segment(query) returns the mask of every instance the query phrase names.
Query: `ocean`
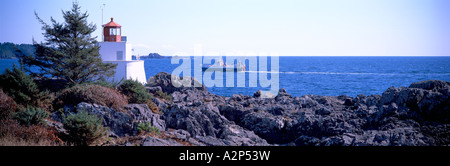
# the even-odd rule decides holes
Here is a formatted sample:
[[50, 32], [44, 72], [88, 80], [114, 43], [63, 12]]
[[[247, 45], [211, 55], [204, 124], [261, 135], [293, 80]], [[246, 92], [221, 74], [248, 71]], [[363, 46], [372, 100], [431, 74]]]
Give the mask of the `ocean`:
[[[450, 57], [349, 57], [297, 57], [281, 56], [279, 59], [279, 88], [284, 88], [287, 92], [293, 96], [301, 96], [309, 94], [332, 96], [345, 95], [354, 97], [360, 94], [368, 95], [375, 94], [381, 95], [386, 89], [392, 86], [398, 87], [403, 86], [408, 86], [414, 82], [432, 79], [450, 81]], [[249, 87], [249, 74], [256, 71], [250, 71], [247, 67], [246, 76], [246, 87], [237, 87], [237, 82], [235, 77], [235, 87], [208, 87], [209, 91], [218, 95], [229, 96], [236, 94], [252, 95], [259, 90], [266, 90], [269, 88], [262, 88], [258, 83], [258, 87]], [[166, 72], [171, 73], [181, 64], [171, 64], [171, 59], [146, 59], [144, 64], [147, 78], [161, 72]], [[18, 60], [4, 59], [0, 59], [0, 72], [3, 73], [5, 69], [11, 67]], [[226, 71], [223, 78], [226, 86], [225, 80]]]

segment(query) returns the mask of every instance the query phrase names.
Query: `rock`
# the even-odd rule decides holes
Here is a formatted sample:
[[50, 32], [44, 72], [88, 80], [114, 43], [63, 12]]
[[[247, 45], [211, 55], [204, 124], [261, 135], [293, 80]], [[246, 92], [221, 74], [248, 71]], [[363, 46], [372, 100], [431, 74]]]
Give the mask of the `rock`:
[[238, 124], [242, 123], [241, 122], [241, 118], [246, 114], [252, 112], [250, 111], [246, 111], [242, 105], [234, 105], [229, 104], [225, 105], [219, 106], [219, 110], [221, 114], [222, 115], [228, 119], [228, 120], [233, 121]]
[[275, 96], [275, 100], [281, 103], [286, 103], [288, 99], [289, 100], [291, 97], [292, 99], [292, 96], [286, 92], [287, 91], [283, 88], [282, 88], [280, 90], [279, 88], [278, 94]]
[[[199, 142], [208, 145], [232, 145], [236, 146], [249, 145], [268, 145], [267, 142], [256, 135], [252, 132], [245, 129], [231, 122], [223, 116], [220, 113], [219, 109], [211, 104], [205, 104], [198, 106], [187, 106], [180, 104], [173, 104], [171, 108], [164, 110], [164, 118], [168, 127], [176, 129], [186, 130], [190, 135], [191, 137], [195, 137]], [[206, 142], [203, 140], [214, 140], [215, 143], [210, 142]]]
[[184, 145], [180, 144], [173, 140], [166, 140], [158, 138], [152, 137], [148, 137], [143, 141], [142, 146], [182, 146]]
[[187, 141], [191, 138], [191, 136], [188, 131], [183, 130], [179, 130], [179, 129], [177, 130], [170, 130], [165, 133], [167, 135], [174, 138]]
[[[148, 86], [150, 87], [154, 87], [158, 86], [161, 87], [162, 91], [170, 94], [171, 93], [185, 89], [197, 89], [201, 91], [207, 91], [207, 88], [192, 77], [184, 77], [186, 78], [176, 76], [172, 76], [172, 74], [164, 72], [160, 72], [154, 76], [150, 77], [148, 82]], [[184, 84], [185, 84], [189, 85], [185, 87]]]
[[298, 98], [298, 99], [293, 102], [295, 102], [301, 105], [302, 108], [311, 108], [316, 106], [320, 104], [319, 103], [311, 98], [310, 96], [303, 96], [302, 98]]
[[296, 141], [294, 141], [297, 146], [319, 146], [321, 141], [321, 140], [315, 137], [311, 137], [303, 135], [299, 136], [299, 137], [294, 140]]
[[272, 114], [265, 112], [262, 111], [258, 112], [254, 112], [244, 115], [244, 116], [241, 120], [241, 125], [250, 130], [255, 132], [258, 135], [265, 139], [270, 143], [277, 143], [286, 142], [284, 141], [291, 138], [283, 138], [283, 134], [282, 132], [284, 127], [284, 123], [283, 118], [277, 116], [273, 116]]
[[[64, 114], [76, 113], [81, 111], [85, 111], [90, 114], [97, 115], [97, 117], [102, 118], [102, 124], [108, 128], [114, 134], [120, 136], [131, 135], [135, 135], [137, 132], [136, 127], [138, 123], [142, 123], [149, 122], [155, 127], [161, 131], [165, 130], [166, 126], [164, 121], [160, 119], [160, 115], [154, 113], [150, 110], [146, 104], [130, 104], [125, 107], [126, 112], [121, 112], [111, 108], [104, 106], [82, 102], [75, 107], [66, 106], [64, 110]], [[61, 114], [53, 114], [52, 117], [57, 121], [62, 121]]]
[[272, 114], [273, 115], [283, 115], [284, 111], [284, 108], [280, 106], [277, 105], [277, 106], [272, 107], [268, 109], [268, 112]]
[[391, 103], [387, 108], [386, 113], [388, 114], [392, 114], [393, 115], [397, 114], [398, 106], [397, 107], [396, 103]]
[[184, 94], [180, 92], [177, 91], [171, 94], [174, 104], [175, 103], [177, 103], [185, 101], [186, 99], [187, 94]]
[[157, 98], [156, 97], [152, 99], [152, 103], [153, 101], [160, 110], [164, 108], [167, 108], [169, 104], [170, 106], [171, 102], [166, 100], [161, 100], [163, 99]]
[[[390, 87], [380, 95], [359, 95], [355, 97], [342, 96], [322, 96], [318, 95], [292, 96], [284, 89], [280, 89], [274, 98], [265, 98], [261, 91], [257, 91], [253, 96], [238, 94], [227, 97], [219, 96], [208, 92], [204, 86], [194, 87], [175, 87], [185, 81], [175, 76], [172, 82], [170, 73], [159, 73], [150, 79], [148, 91], [153, 92], [160, 90], [170, 94], [173, 98], [173, 102], [156, 99], [153, 100], [160, 109], [161, 115], [152, 113], [146, 104], [131, 104], [126, 106], [123, 112], [95, 104], [81, 103], [75, 106], [65, 106], [62, 112], [66, 114], [71, 112], [86, 111], [103, 119], [103, 125], [109, 128], [113, 137], [120, 137], [136, 134], [136, 125], [147, 121], [162, 131], [160, 136], [151, 137], [147, 136], [142, 138], [133, 144], [148, 146], [175, 146], [182, 145], [215, 146], [261, 146], [274, 145], [321, 146], [390, 146], [405, 145], [409, 146], [450, 145], [450, 119], [450, 93], [449, 82], [432, 80], [414, 83], [409, 87]], [[61, 121], [61, 113], [55, 112], [50, 117], [56, 121]]]
[[166, 125], [164, 120], [160, 119], [160, 115], [158, 114], [153, 113], [146, 104], [130, 104], [124, 107], [128, 112], [129, 110], [130, 115], [134, 122], [143, 123], [149, 122], [152, 126], [157, 128], [161, 131], [167, 130], [166, 129]]
[[63, 134], [68, 135], [68, 133], [66, 129], [65, 131], [63, 124], [61, 122], [49, 120], [45, 120], [46, 124], [49, 128], [51, 128], [55, 129], [58, 133], [62, 133]]
[[330, 109], [325, 107], [321, 107], [321, 108], [315, 110], [315, 113], [319, 115], [330, 115], [331, 114], [331, 110]]
[[260, 98], [262, 95], [262, 90], [258, 90], [258, 91], [254, 93], [253, 97], [256, 98]]
[[243, 101], [244, 97], [244, 95], [240, 94], [233, 94], [230, 99], [231, 100], [238, 101], [236, 102]]
[[448, 123], [450, 122], [450, 95], [449, 82], [439, 81], [424, 81], [420, 82], [411, 84], [410, 88], [401, 87], [397, 88], [392, 87], [385, 91], [382, 95], [380, 99], [379, 106], [388, 105], [394, 103], [397, 105], [400, 112], [407, 109], [409, 115], [415, 115], [410, 117], [420, 121], [425, 120], [432, 121], [436, 121]]
[[200, 110], [190, 108], [180, 104], [173, 104], [170, 109], [165, 109], [163, 117], [166, 122], [168, 127], [176, 129], [180, 129], [188, 131], [192, 136], [205, 136], [209, 135], [211, 136], [215, 136], [215, 129], [210, 119], [205, 115], [200, 112]]
[[446, 81], [434, 80], [425, 80], [427, 81], [422, 81], [413, 83], [408, 87], [411, 88], [416, 88], [428, 90], [435, 91], [439, 91], [441, 89], [450, 89], [450, 82]]
[[78, 112], [84, 111], [89, 113], [90, 114], [96, 115], [103, 120], [102, 124], [110, 129], [110, 131], [120, 136], [128, 135], [132, 135], [136, 133], [134, 126], [133, 119], [132, 117], [122, 112], [117, 111], [114, 109], [105, 106], [101, 106], [96, 104], [91, 104], [83, 102], [79, 103], [76, 107], [75, 113]]
[[353, 106], [355, 104], [352, 99], [348, 98], [346, 100], [345, 98], [344, 105], [347, 106]]
[[209, 136], [196, 136], [195, 139], [199, 140], [197, 141], [207, 146], [224, 146], [226, 145], [222, 140], [215, 137]]
[[146, 87], [144, 88], [148, 91], [147, 92], [155, 94], [153, 93], [156, 93], [158, 91], [162, 91], [162, 88], [159, 86], [156, 86], [152, 87]]

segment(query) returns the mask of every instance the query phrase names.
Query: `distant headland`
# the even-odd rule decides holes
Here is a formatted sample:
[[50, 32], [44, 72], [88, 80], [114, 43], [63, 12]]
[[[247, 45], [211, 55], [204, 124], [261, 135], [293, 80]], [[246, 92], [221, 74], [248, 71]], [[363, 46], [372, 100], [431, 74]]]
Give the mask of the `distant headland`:
[[[157, 53], [150, 53], [149, 55], [145, 56], [139, 56], [139, 59], [168, 59], [172, 57], [173, 56], [163, 56]], [[134, 60], [138, 59], [136, 55], [133, 55], [132, 58]]]

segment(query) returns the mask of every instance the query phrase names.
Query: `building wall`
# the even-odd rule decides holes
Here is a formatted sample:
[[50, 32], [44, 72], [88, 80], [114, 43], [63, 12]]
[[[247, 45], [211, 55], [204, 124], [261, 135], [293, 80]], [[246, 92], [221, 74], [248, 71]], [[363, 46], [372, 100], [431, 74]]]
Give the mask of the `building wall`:
[[108, 78], [108, 81], [113, 82], [117, 82], [123, 79], [125, 80], [127, 79], [131, 79], [136, 80], [142, 83], [142, 84], [146, 84], [147, 82], [144, 67], [144, 61], [138, 61], [134, 60], [136, 61], [102, 61], [105, 63], [109, 63], [118, 64], [117, 66], [115, 75], [112, 77]]
[[[147, 83], [144, 66], [144, 61], [140, 61], [132, 60], [132, 47], [130, 43], [124, 42], [99, 42], [99, 46], [101, 47], [99, 52], [104, 63], [110, 63], [117, 64], [116, 72], [113, 77], [108, 78], [108, 81], [113, 82], [117, 82], [123, 79], [131, 79], [139, 81], [143, 84]], [[117, 55], [119, 51], [120, 56]], [[122, 59], [118, 59], [119, 56]]]
[[126, 68], [127, 74], [127, 79], [131, 79], [136, 80], [142, 83], [143, 84], [147, 84], [147, 81], [144, 66], [144, 61], [138, 60], [140, 61], [135, 61], [129, 62], [128, 60], [127, 66], [127, 70]]
[[[130, 44], [126, 42], [99, 42], [100, 50], [99, 52], [103, 61], [131, 61], [132, 59], [132, 49], [131, 44]], [[119, 56], [117, 55], [121, 53], [122, 56]], [[121, 58], [123, 59], [118, 59], [119, 57], [123, 57]]]

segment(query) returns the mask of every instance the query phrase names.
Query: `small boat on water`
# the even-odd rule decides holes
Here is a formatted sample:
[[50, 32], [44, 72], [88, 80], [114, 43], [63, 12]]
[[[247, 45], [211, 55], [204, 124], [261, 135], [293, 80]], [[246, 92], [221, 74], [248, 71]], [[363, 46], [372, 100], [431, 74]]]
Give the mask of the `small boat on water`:
[[240, 60], [239, 62], [232, 65], [225, 64], [221, 59], [220, 61], [219, 59], [218, 64], [214, 64], [210, 65], [204, 64], [202, 66], [202, 70], [204, 71], [209, 69], [214, 71], [219, 70], [231, 72], [236, 71], [244, 71], [246, 70], [246, 66]]

